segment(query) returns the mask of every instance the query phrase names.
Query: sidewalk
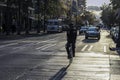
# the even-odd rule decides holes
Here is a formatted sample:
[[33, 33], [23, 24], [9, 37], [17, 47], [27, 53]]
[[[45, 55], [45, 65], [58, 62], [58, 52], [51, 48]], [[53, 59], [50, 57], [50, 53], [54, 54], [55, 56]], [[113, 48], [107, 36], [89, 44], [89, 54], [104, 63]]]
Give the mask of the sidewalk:
[[66, 53], [64, 52], [60, 52], [53, 55], [53, 58], [49, 59], [45, 64], [40, 64], [35, 67], [23, 76], [16, 80], [120, 80], [120, 57], [117, 55], [106, 54], [106, 55], [103, 53], [93, 53], [95, 52], [87, 53], [88, 52], [82, 53], [76, 53], [76, 57], [74, 58], [73, 63], [69, 66], [68, 67], [69, 62], [67, 58], [66, 60]]
[[27, 35], [23, 32], [22, 31], [21, 35], [17, 35], [17, 33], [8, 35], [2, 34], [0, 34], [0, 40], [11, 40], [22, 39], [28, 37], [35, 37], [40, 36], [45, 34], [47, 33], [42, 32], [38, 34], [37, 35], [36, 31], [31, 31], [33, 32], [29, 32], [31, 33]]

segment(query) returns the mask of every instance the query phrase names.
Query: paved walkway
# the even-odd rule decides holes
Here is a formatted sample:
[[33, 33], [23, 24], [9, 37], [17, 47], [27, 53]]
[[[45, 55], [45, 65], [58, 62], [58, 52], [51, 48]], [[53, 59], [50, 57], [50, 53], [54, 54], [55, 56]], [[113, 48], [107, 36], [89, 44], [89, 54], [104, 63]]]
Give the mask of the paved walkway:
[[4, 34], [0, 34], [0, 40], [12, 40], [21, 39], [29, 37], [35, 37], [47, 34], [43, 32], [37, 34], [36, 32], [32, 32], [26, 35], [25, 33], [21, 33], [21, 35], [17, 35], [17, 33], [15, 34], [6, 35]]
[[53, 58], [49, 59], [48, 60], [45, 64], [40, 64], [36, 66], [32, 69], [26, 73], [21, 76], [19, 76], [17, 80], [120, 80], [120, 57], [117, 55], [113, 55], [109, 54], [105, 55], [104, 53], [93, 53], [95, 52], [87, 53], [88, 52], [82, 53], [76, 53], [76, 57], [74, 58], [73, 62], [69, 67], [68, 64], [68, 59], [66, 59], [66, 54], [65, 52], [53, 54]]

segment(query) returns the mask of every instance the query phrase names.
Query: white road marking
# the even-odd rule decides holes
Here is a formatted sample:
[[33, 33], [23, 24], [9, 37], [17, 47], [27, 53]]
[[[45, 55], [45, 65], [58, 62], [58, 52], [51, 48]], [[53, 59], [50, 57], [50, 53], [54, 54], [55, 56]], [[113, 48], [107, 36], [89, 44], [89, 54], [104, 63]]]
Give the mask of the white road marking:
[[17, 43], [9, 43], [11, 44], [1, 45], [0, 48], [2, 48], [14, 45], [19, 44]]
[[45, 42], [43, 41], [39, 42], [35, 43], [38, 44]]
[[17, 76], [15, 79], [16, 80], [17, 80], [22, 77], [27, 73], [26, 72], [22, 73], [22, 74]]
[[20, 49], [18, 50], [23, 49], [27, 47], [25, 47], [16, 47], [12, 49]]
[[26, 44], [18, 47], [14, 47], [13, 49], [23, 49], [29, 47], [29, 46], [35, 44], [33, 43], [28, 43], [30, 44]]
[[108, 47], [104, 46], [104, 52], [107, 52], [107, 48]]
[[56, 42], [56, 39], [55, 41], [56, 37], [55, 39], [51, 39], [43, 41], [29, 41], [31, 40], [25, 41], [21, 41], [24, 42], [38, 42], [35, 44], [38, 44], [46, 42]]
[[93, 47], [93, 45], [91, 45], [88, 50], [88, 51], [92, 51], [91, 50]]
[[57, 44], [52, 44], [46, 47], [41, 49], [42, 50], [44, 50], [51, 47], [56, 45]]
[[44, 45], [40, 47], [36, 48], [38, 50], [42, 48], [44, 48], [52, 44], [47, 44], [45, 45]]
[[88, 46], [89, 45], [85, 45], [82, 49], [81, 51], [85, 51], [85, 50]]

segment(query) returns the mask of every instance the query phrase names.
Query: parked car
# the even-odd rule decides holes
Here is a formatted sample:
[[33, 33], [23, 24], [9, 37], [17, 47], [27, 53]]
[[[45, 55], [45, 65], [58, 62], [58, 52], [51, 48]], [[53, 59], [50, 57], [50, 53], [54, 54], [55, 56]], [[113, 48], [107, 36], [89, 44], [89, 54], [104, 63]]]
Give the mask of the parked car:
[[96, 27], [89, 27], [86, 31], [85, 35], [85, 39], [88, 39], [90, 37], [97, 37], [99, 41], [100, 37], [100, 30]]
[[113, 26], [110, 30], [110, 34], [113, 39], [114, 35], [114, 34], [116, 30], [115, 26], [114, 28]]
[[114, 35], [114, 41], [117, 42], [118, 38], [119, 32], [115, 32]]
[[112, 37], [115, 42], [117, 42], [119, 33], [119, 28], [115, 28], [115, 30]]
[[119, 26], [115, 26], [117, 27], [112, 27], [110, 30], [110, 34], [112, 38], [114, 41], [115, 43], [118, 39], [119, 31]]
[[82, 26], [79, 30], [79, 34], [86, 33], [86, 30], [89, 28], [86, 26]]

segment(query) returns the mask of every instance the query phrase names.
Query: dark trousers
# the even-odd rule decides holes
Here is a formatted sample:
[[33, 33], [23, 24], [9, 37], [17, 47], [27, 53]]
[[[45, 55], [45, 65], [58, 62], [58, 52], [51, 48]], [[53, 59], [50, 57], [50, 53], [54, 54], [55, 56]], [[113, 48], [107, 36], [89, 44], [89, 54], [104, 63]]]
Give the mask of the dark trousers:
[[72, 49], [73, 57], [75, 57], [75, 42], [69, 43], [68, 41], [66, 44], [66, 49], [68, 57], [69, 60], [71, 58], [69, 50], [70, 46], [71, 45], [72, 45]]

